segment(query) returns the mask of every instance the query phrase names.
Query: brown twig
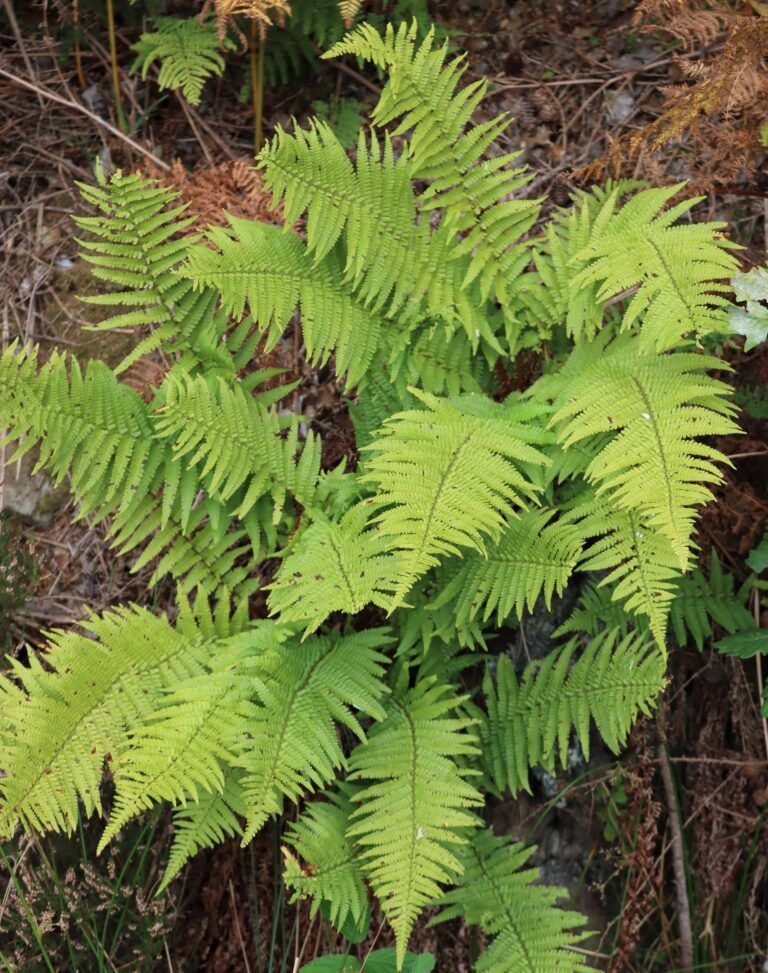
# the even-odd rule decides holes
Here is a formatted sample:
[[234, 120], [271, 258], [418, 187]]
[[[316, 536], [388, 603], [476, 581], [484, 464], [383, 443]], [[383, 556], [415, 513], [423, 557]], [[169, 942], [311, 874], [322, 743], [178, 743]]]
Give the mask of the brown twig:
[[668, 809], [668, 816], [670, 826], [674, 876], [680, 933], [680, 948], [682, 968], [688, 970], [693, 968], [694, 954], [691, 917], [686, 880], [682, 832], [679, 807], [671, 772], [670, 762], [665, 740], [665, 730], [660, 719], [659, 724], [660, 741], [658, 746], [660, 768]]
[[142, 146], [129, 136], [107, 121], [77, 102], [65, 98], [43, 86], [28, 81], [0, 68], [0, 76], [26, 89], [37, 93], [45, 98], [86, 115], [95, 123], [126, 143], [137, 152], [150, 158], [162, 171], [170, 171], [170, 166], [149, 150]]

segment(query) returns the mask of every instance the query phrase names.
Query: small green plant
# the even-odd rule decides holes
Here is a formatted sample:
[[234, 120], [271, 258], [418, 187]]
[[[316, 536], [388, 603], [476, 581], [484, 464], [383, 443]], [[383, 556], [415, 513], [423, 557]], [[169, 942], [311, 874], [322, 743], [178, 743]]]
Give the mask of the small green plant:
[[38, 563], [22, 540], [18, 526], [11, 523], [5, 513], [0, 513], [0, 629], [3, 647], [10, 648], [11, 631], [10, 622], [15, 612], [22, 608], [32, 592], [38, 576]]
[[[736, 266], [720, 224], [680, 222], [694, 201], [668, 205], [681, 187], [648, 190], [627, 182], [581, 193], [537, 230], [541, 201], [523, 197], [530, 177], [513, 154], [487, 154], [509, 119], [494, 118], [470, 127], [486, 82], [460, 86], [464, 66], [411, 27], [381, 34], [364, 24], [330, 51], [370, 61], [388, 77], [368, 135], [360, 133], [354, 164], [327, 123], [276, 134], [257, 161], [289, 226], [302, 220], [307, 236], [240, 219], [198, 237], [172, 193], [136, 175], [118, 174], [82, 191], [97, 214], [78, 220], [94, 275], [118, 289], [89, 299], [116, 310], [101, 328], [137, 328], [144, 336], [115, 370], [14, 346], [0, 358], [0, 417], [20, 455], [38, 445], [41, 467], [70, 482], [82, 516], [109, 521], [116, 549], [179, 583], [176, 608], [163, 616], [132, 604], [89, 617], [82, 631], [53, 632], [44, 660], [15, 665], [0, 684], [2, 830], [72, 830], [82, 814], [109, 814], [101, 848], [140, 813], [165, 802], [174, 806], [175, 834], [163, 885], [199, 850], [237, 833], [245, 844], [288, 804], [300, 810], [284, 831], [285, 884], [338, 927], [365, 925], [371, 892], [395, 933], [395, 969], [407, 969], [410, 934], [425, 908], [438, 906], [435, 922], [461, 915], [485, 934], [477, 973], [575, 973], [586, 970], [581, 915], [559, 908], [560, 890], [539, 885], [530, 850], [484, 828], [485, 796], [533, 789], [529, 768], [564, 766], [574, 734], [586, 754], [595, 729], [613, 752], [621, 750], [636, 714], [649, 712], [664, 686], [669, 626], [697, 640], [711, 620], [739, 623], [738, 596], [719, 575], [696, 581], [696, 520], [724, 461], [711, 438], [737, 431], [727, 385], [709, 374], [725, 364], [701, 349], [702, 339], [728, 332], [727, 283]], [[358, 458], [349, 466], [324, 463], [321, 440], [289, 403], [294, 383], [275, 387], [276, 372], [258, 368], [256, 348], [271, 350], [295, 325], [297, 311], [308, 362], [333, 369], [349, 400]], [[518, 670], [508, 655], [509, 632], [540, 602], [548, 606], [585, 572], [591, 584], [545, 656]], [[161, 347], [169, 364], [148, 403], [119, 379], [133, 361]], [[528, 387], [507, 388], [519, 354], [536, 355], [537, 375]], [[686, 604], [693, 583], [713, 593], [705, 615]], [[108, 758], [115, 795], [101, 785]]]

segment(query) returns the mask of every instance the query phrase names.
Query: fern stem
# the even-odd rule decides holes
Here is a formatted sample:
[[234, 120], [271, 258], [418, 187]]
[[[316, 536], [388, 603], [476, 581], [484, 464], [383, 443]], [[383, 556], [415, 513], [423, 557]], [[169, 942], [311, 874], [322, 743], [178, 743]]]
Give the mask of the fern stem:
[[123, 133], [127, 132], [126, 119], [122, 104], [119, 74], [117, 59], [117, 48], [113, 0], [106, 0], [106, 6], [109, 40], [112, 82], [115, 101], [118, 124]]
[[82, 56], [80, 40], [79, 13], [79, 4], [78, 0], [74, 0], [72, 19], [75, 38], [74, 45], [75, 67], [78, 80], [82, 90], [86, 90], [87, 86], [82, 64]]
[[254, 150], [257, 155], [263, 144], [263, 106], [264, 84], [264, 57], [266, 38], [259, 36], [255, 19], [250, 25], [250, 65], [252, 110], [254, 121]]

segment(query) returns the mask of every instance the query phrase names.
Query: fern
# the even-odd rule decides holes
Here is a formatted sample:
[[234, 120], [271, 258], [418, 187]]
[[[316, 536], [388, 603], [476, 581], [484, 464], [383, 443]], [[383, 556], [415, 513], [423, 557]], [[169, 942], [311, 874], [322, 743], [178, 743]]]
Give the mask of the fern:
[[444, 585], [432, 606], [435, 610], [448, 605], [453, 605], [456, 627], [461, 631], [479, 616], [486, 623], [495, 612], [497, 625], [501, 626], [512, 614], [521, 619], [526, 610], [530, 612], [542, 592], [548, 609], [554, 594], [562, 594], [579, 560], [582, 546], [577, 530], [570, 524], [551, 523], [552, 510], [532, 510], [524, 513], [509, 526], [499, 541], [488, 551], [487, 556], [473, 552], [464, 557], [456, 572], [443, 571]]
[[[69, 632], [53, 632], [41, 657], [31, 650], [0, 676], [0, 830], [72, 830], [81, 814], [101, 813], [104, 764], [115, 789], [102, 846], [136, 816], [160, 804], [172, 809], [175, 833], [163, 889], [197, 851], [236, 834], [247, 844], [267, 821], [300, 804], [283, 833], [286, 886], [341, 927], [364, 924], [370, 888], [395, 931], [397, 967], [402, 967], [415, 921], [434, 904], [480, 928], [487, 939], [478, 972], [576, 973], [586, 968], [575, 945], [581, 920], [557, 909], [558, 891], [537, 885], [523, 848], [478, 829], [483, 794], [529, 789], [531, 767], [563, 764], [574, 735], [588, 756], [592, 729], [618, 754], [638, 713], [649, 713], [664, 686], [668, 633], [701, 646], [717, 625], [731, 632], [748, 618], [739, 592], [714, 556], [708, 581], [696, 566], [695, 523], [725, 460], [711, 439], [736, 432], [727, 386], [709, 374], [726, 367], [695, 344], [729, 328], [724, 283], [734, 264], [719, 224], [679, 223], [689, 204], [670, 205], [673, 192], [622, 182], [584, 193], [535, 228], [541, 201], [522, 198], [529, 178], [513, 152], [487, 157], [507, 118], [472, 123], [485, 82], [464, 84], [464, 64], [422, 30], [392, 25], [383, 36], [363, 25], [333, 50], [369, 60], [387, 75], [371, 134], [360, 134], [354, 163], [327, 124], [275, 135], [256, 163], [295, 233], [238, 219], [200, 235], [173, 193], [138, 175], [102, 176], [82, 193], [96, 213], [80, 220], [85, 255], [106, 291], [91, 298], [111, 314], [99, 327], [134, 330], [136, 347], [117, 368], [13, 345], [0, 356], [0, 423], [13, 460], [37, 450], [36, 468], [69, 485], [79, 515], [107, 525], [113, 545], [156, 583], [168, 575], [178, 580], [178, 611], [117, 607]], [[573, 637], [518, 673], [500, 647], [503, 630], [580, 585], [586, 575], [577, 608], [556, 635]], [[336, 1], [296, 2], [284, 32], [273, 31], [266, 50], [315, 57], [311, 42], [295, 45], [300, 27], [333, 43], [342, 28]], [[231, 15], [268, 16], [281, 5], [217, 2], [221, 29], [240, 30]], [[119, 378], [139, 358], [158, 375], [143, 397]], [[294, 380], [281, 385], [275, 361], [290, 361]], [[160, 49], [145, 43], [146, 72]], [[483, 694], [471, 680], [484, 668]]]
[[287, 848], [283, 847], [286, 883], [293, 891], [293, 900], [311, 897], [310, 917], [314, 917], [323, 902], [329, 903], [329, 919], [337, 929], [341, 929], [349, 916], [358, 927], [365, 914], [368, 903], [367, 891], [357, 859], [355, 846], [347, 834], [354, 807], [352, 800], [354, 793], [348, 794], [331, 791], [328, 801], [311, 803], [286, 835], [286, 840], [309, 866], [302, 866], [298, 858]]
[[674, 225], [676, 220], [690, 209], [697, 200], [687, 200], [660, 214], [660, 209], [683, 187], [679, 184], [671, 187], [645, 190], [628, 201], [578, 255], [588, 264], [575, 277], [576, 286], [599, 283], [598, 300], [608, 300], [636, 287], [623, 317], [622, 328], [627, 329], [637, 322], [641, 323], [640, 336], [643, 353], [666, 350], [677, 345], [687, 336], [700, 337], [707, 334], [728, 332], [727, 313], [730, 303], [722, 296], [729, 286], [720, 281], [732, 277], [737, 265], [727, 240], [713, 235], [724, 228], [723, 223]]
[[702, 372], [717, 365], [715, 360], [692, 354], [661, 355], [645, 354], [635, 341], [619, 341], [595, 362], [575, 376], [567, 391], [567, 402], [552, 419], [558, 427], [558, 438], [566, 449], [585, 438], [614, 433], [586, 468], [586, 478], [597, 485], [597, 491], [622, 510], [634, 510], [669, 541], [683, 571], [689, 567], [695, 507], [712, 498], [706, 483], [717, 483], [723, 478], [714, 463], [727, 461], [724, 455], [699, 439], [703, 436], [724, 435], [739, 431], [730, 418], [736, 409], [722, 397], [728, 387], [709, 378], [702, 382]]
[[440, 893], [440, 883], [451, 882], [460, 874], [463, 866], [452, 850], [463, 842], [457, 831], [474, 823], [468, 809], [482, 803], [478, 792], [468, 781], [469, 772], [455, 763], [455, 758], [476, 754], [475, 740], [469, 731], [472, 721], [454, 713], [459, 700], [442, 685], [429, 685], [425, 680], [400, 698], [391, 699], [387, 719], [369, 732], [367, 742], [357, 747], [350, 757], [351, 779], [364, 784], [355, 799], [360, 805], [352, 815], [348, 833], [360, 847], [359, 856], [368, 879], [385, 908], [397, 941], [397, 964], [401, 966], [413, 925], [423, 908]]
[[617, 753], [622, 745], [639, 710], [647, 714], [664, 683], [664, 657], [641, 637], [630, 635], [620, 639], [614, 631], [592, 638], [582, 654], [573, 662], [579, 641], [573, 639], [561, 649], [550, 653], [542, 662], [528, 664], [522, 677], [518, 678], [509, 659], [503, 656], [499, 659], [495, 684], [487, 673], [484, 684], [488, 717], [481, 727], [482, 749], [489, 775], [499, 791], [508, 788], [513, 794], [522, 789], [530, 791], [529, 767], [539, 765], [553, 771], [558, 750], [561, 762], [565, 767], [572, 726], [587, 758], [589, 754], [589, 729], [593, 719], [606, 746]]
[[260, 705], [248, 721], [248, 739], [238, 763], [244, 770], [243, 791], [246, 808], [246, 825], [243, 844], [252, 838], [271, 814], [280, 812], [284, 795], [295, 802], [301, 795], [330, 783], [346, 762], [337, 734], [336, 722], [340, 723], [361, 739], [365, 738], [359, 719], [352, 711], [353, 707], [381, 721], [386, 715], [380, 701], [385, 691], [381, 680], [384, 658], [378, 650], [388, 643], [384, 630], [372, 629], [339, 639], [333, 636], [315, 637], [291, 653], [277, 652], [266, 654], [256, 667], [255, 680]]
[[[214, 23], [200, 24], [198, 17], [183, 19], [169, 17], [160, 17], [155, 20], [156, 31], [142, 34], [140, 40], [132, 47], [137, 56], [132, 67], [133, 72], [139, 70], [144, 80], [155, 62], [160, 61], [158, 84], [161, 90], [167, 89], [180, 90], [186, 100], [193, 105], [199, 104], [205, 82], [211, 77], [222, 76], [226, 61], [219, 49], [220, 39]], [[236, 46], [224, 36], [221, 40], [226, 48], [232, 50]]]
[[221, 349], [222, 318], [215, 315], [216, 293], [209, 289], [195, 293], [190, 282], [179, 275], [178, 270], [194, 237], [185, 236], [194, 223], [194, 218], [184, 216], [185, 206], [173, 206], [176, 194], [136, 174], [124, 175], [118, 171], [108, 182], [100, 171], [97, 186], [80, 185], [83, 196], [102, 215], [77, 218], [77, 225], [90, 236], [79, 241], [85, 260], [90, 263], [94, 277], [122, 289], [114, 292], [87, 296], [81, 300], [103, 307], [123, 307], [128, 309], [92, 326], [97, 330], [153, 328], [117, 366], [116, 373], [124, 371], [139, 358], [162, 346], [170, 353], [180, 352], [191, 365], [203, 361], [226, 368], [228, 362]]
[[546, 435], [534, 426], [514, 422], [514, 416], [500, 408], [493, 418], [477, 416], [455, 404], [412, 390], [427, 408], [400, 413], [385, 422], [380, 437], [366, 448], [371, 454], [361, 481], [377, 484], [377, 505], [384, 508], [375, 518], [383, 535], [392, 538], [393, 549], [400, 553], [400, 578], [390, 609], [399, 605], [416, 579], [439, 563], [440, 559], [469, 547], [484, 554], [486, 540], [500, 538], [505, 516], [534, 497], [538, 488], [515, 464], [541, 465], [546, 461], [535, 445], [546, 441]]
[[208, 240], [217, 248], [196, 247], [191, 250], [184, 272], [203, 293], [207, 287], [216, 287], [228, 314], [241, 320], [247, 307], [262, 332], [268, 334], [267, 350], [271, 349], [283, 335], [298, 305], [301, 313], [302, 330], [310, 360], [319, 366], [326, 362], [331, 352], [335, 352], [337, 369], [340, 375], [346, 375], [350, 384], [358, 382], [370, 365], [379, 343], [383, 322], [381, 315], [367, 307], [346, 281], [336, 254], [331, 254], [321, 261], [313, 261], [301, 240], [270, 226], [232, 218], [231, 232], [216, 228], [209, 231]]
[[387, 538], [367, 525], [368, 510], [363, 505], [352, 508], [338, 523], [316, 520], [301, 535], [287, 557], [276, 579], [272, 584], [269, 602], [270, 611], [280, 617], [283, 622], [302, 622], [306, 625], [305, 634], [313, 633], [333, 612], [340, 611], [350, 615], [358, 614], [369, 603], [385, 608], [391, 600], [400, 568], [398, 559], [389, 552]]
[[584, 924], [585, 918], [577, 913], [564, 911], [556, 907], [556, 901], [564, 895], [563, 890], [537, 884], [538, 868], [522, 869], [535, 850], [513, 842], [509, 837], [497, 837], [487, 830], [480, 830], [462, 850], [464, 873], [457, 888], [447, 893], [439, 900], [442, 910], [431, 923], [443, 922], [461, 916], [468, 922], [478, 926], [489, 936], [494, 937], [474, 965], [477, 973], [583, 973], [590, 969], [570, 947], [585, 938], [585, 933], [571, 931]]
[[515, 246], [537, 217], [539, 201], [508, 199], [530, 180], [523, 170], [505, 168], [519, 157], [519, 152], [504, 154], [490, 161], [480, 162], [489, 145], [504, 131], [509, 122], [504, 115], [473, 127], [470, 133], [463, 133], [488, 87], [483, 79], [456, 91], [465, 68], [459, 58], [445, 64], [449, 46], [433, 50], [433, 31], [416, 47], [418, 26], [415, 21], [408, 27], [403, 23], [396, 33], [390, 23], [383, 39], [370, 24], [364, 24], [325, 55], [355, 54], [391, 72], [372, 119], [380, 127], [399, 119], [394, 135], [412, 132], [408, 147], [414, 177], [431, 180], [428, 188], [419, 201], [425, 211], [441, 209], [444, 226], [461, 235], [452, 248], [452, 256], [474, 255], [463, 280], [466, 284], [479, 277], [483, 299], [491, 292], [503, 299], [506, 280], [517, 275], [525, 262], [524, 251]]

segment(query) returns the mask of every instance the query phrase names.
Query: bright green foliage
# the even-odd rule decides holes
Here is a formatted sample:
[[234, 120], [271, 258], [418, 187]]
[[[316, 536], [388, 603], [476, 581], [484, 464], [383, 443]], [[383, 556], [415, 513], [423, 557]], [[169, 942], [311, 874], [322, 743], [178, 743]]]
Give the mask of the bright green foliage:
[[384, 38], [369, 24], [364, 24], [325, 54], [325, 58], [351, 53], [389, 71], [388, 81], [372, 117], [379, 128], [398, 120], [394, 135], [412, 132], [407, 148], [413, 177], [431, 180], [420, 201], [424, 211], [441, 210], [445, 227], [462, 235], [451, 248], [451, 256], [474, 255], [464, 279], [465, 284], [479, 277], [483, 298], [492, 293], [502, 299], [507, 282], [522, 270], [521, 259], [524, 251], [514, 246], [535, 221], [538, 211], [538, 201], [511, 199], [530, 179], [523, 170], [507, 168], [520, 156], [518, 151], [483, 161], [486, 150], [510, 123], [504, 115], [475, 126], [464, 133], [488, 86], [480, 79], [456, 91], [465, 69], [462, 59], [447, 61], [448, 45], [432, 50], [434, 33], [430, 32], [420, 45], [416, 44], [418, 28], [415, 22], [408, 28], [404, 23], [397, 32], [389, 24]]
[[351, 509], [338, 523], [317, 520], [301, 534], [295, 546], [290, 552], [273, 584], [269, 600], [270, 610], [285, 622], [302, 622], [306, 627], [305, 634], [313, 633], [333, 612], [340, 611], [350, 615], [358, 614], [369, 603], [385, 609], [390, 603], [400, 569], [399, 559], [390, 551], [388, 538], [380, 531], [367, 525], [368, 511], [362, 505]]
[[[483, 929], [488, 947], [477, 961], [478, 973], [575, 973], [587, 967], [573, 946], [581, 919], [556, 908], [558, 890], [540, 887], [523, 865], [528, 853], [481, 829], [482, 794], [534, 788], [531, 767], [563, 765], [574, 737], [587, 755], [593, 733], [618, 753], [637, 713], [649, 713], [664, 687], [668, 632], [701, 645], [720, 628], [745, 632], [746, 609], [715, 558], [707, 582], [696, 566], [696, 520], [725, 461], [714, 442], [736, 430], [726, 384], [709, 376], [725, 366], [697, 343], [729, 328], [722, 283], [734, 264], [718, 224], [678, 222], [690, 204], [663, 209], [674, 193], [625, 182], [582, 193], [537, 229], [539, 202], [522, 197], [528, 179], [514, 153], [492, 155], [491, 141], [507, 127], [506, 118], [471, 124], [485, 83], [461, 85], [464, 66], [407, 27], [380, 35], [363, 26], [337, 48], [373, 62], [387, 75], [372, 134], [361, 135], [353, 163], [328, 124], [277, 134], [257, 162], [291, 226], [283, 231], [237, 219], [199, 235], [172, 193], [137, 175], [117, 175], [83, 191], [96, 213], [79, 221], [95, 276], [112, 289], [92, 301], [115, 312], [102, 327], [136, 330], [136, 348], [117, 369], [13, 345], [0, 358], [0, 425], [16, 457], [37, 449], [38, 468], [69, 484], [81, 514], [107, 523], [116, 548], [152, 570], [151, 586], [167, 575], [179, 580], [178, 616], [124, 606], [87, 621], [85, 634], [54, 632], [46, 651], [0, 676], [0, 830], [73, 829], [80, 813], [101, 813], [104, 763], [115, 788], [104, 843], [135, 815], [161, 803], [172, 806], [176, 831], [164, 884], [199, 850], [235, 834], [248, 843], [267, 820], [303, 804], [285, 836], [286, 883], [340, 927], [362, 919], [372, 890], [395, 932], [397, 965], [402, 968], [414, 922], [435, 900]], [[585, 580], [579, 603], [558, 634], [566, 644], [533, 645], [535, 661], [518, 671], [507, 654], [511, 630]], [[141, 396], [120, 378], [129, 364], [148, 356], [157, 377]], [[260, 358], [265, 352], [296, 367], [287, 383]]]
[[588, 758], [590, 723], [593, 719], [606, 745], [615, 752], [619, 751], [638, 712], [648, 713], [663, 685], [665, 661], [661, 652], [641, 636], [631, 635], [621, 638], [613, 631], [592, 639], [574, 662], [579, 644], [575, 639], [546, 656], [541, 662], [531, 662], [519, 679], [508, 657], [499, 657], [495, 684], [488, 673], [484, 683], [488, 718], [481, 728], [482, 752], [490, 776], [498, 790], [508, 788], [513, 794], [522, 789], [530, 791], [528, 767], [540, 764], [552, 771], [558, 752], [561, 764], [565, 767], [572, 726], [584, 752]]
[[360, 861], [376, 895], [386, 904], [388, 917], [397, 937], [398, 969], [402, 962], [411, 930], [422, 909], [440, 893], [440, 883], [452, 882], [462, 869], [453, 849], [462, 842], [456, 830], [474, 824], [469, 808], [482, 804], [481, 796], [467, 779], [471, 772], [457, 764], [456, 759], [478, 753], [470, 728], [473, 721], [455, 714], [461, 700], [441, 685], [424, 680], [402, 697], [390, 701], [388, 719], [369, 732], [367, 741], [355, 748], [350, 759], [351, 779], [364, 783], [356, 798], [360, 806], [352, 815], [348, 833], [360, 845]]
[[657, 355], [644, 353], [641, 338], [610, 345], [599, 358], [573, 376], [568, 383], [565, 405], [552, 418], [565, 449], [586, 438], [613, 433], [588, 465], [584, 475], [610, 503], [620, 509], [634, 511], [669, 541], [683, 571], [691, 563], [691, 538], [696, 507], [712, 498], [706, 483], [717, 483], [723, 478], [713, 461], [722, 461], [722, 454], [699, 438], [738, 432], [738, 428], [730, 419], [737, 409], [723, 397], [728, 386], [705, 377], [705, 369], [719, 366], [719, 361], [696, 354]]
[[[598, 300], [608, 300], [636, 287], [623, 316], [622, 328], [627, 329], [640, 321], [639, 335], [643, 352], [662, 351], [677, 346], [685, 336], [700, 337], [707, 334], [728, 331], [728, 300], [721, 295], [730, 289], [723, 281], [738, 267], [725, 239], [714, 234], [726, 224], [689, 223], [681, 225], [676, 222], [697, 200], [686, 200], [661, 213], [661, 209], [684, 185], [679, 185], [644, 191], [625, 204], [591, 239], [580, 255], [588, 264], [575, 278], [576, 286], [599, 283]], [[611, 210], [617, 199], [615, 194], [608, 199]]]
[[149, 183], [139, 175], [117, 173], [106, 186], [102, 177], [96, 186], [80, 184], [84, 199], [102, 215], [76, 217], [77, 226], [89, 234], [89, 238], [79, 240], [83, 256], [91, 265], [93, 276], [121, 289], [112, 292], [87, 296], [83, 300], [102, 307], [122, 307], [127, 309], [92, 327], [98, 330], [152, 327], [151, 331], [116, 368], [117, 375], [142, 356], [161, 346], [168, 352], [181, 352], [196, 362], [202, 359], [210, 366], [227, 363], [219, 348], [224, 321], [215, 314], [216, 293], [209, 289], [194, 293], [191, 283], [177, 273], [191, 241], [189, 235], [194, 219], [184, 216], [184, 206], [173, 206], [176, 195], [169, 190]]
[[479, 616], [485, 623], [495, 614], [498, 627], [514, 614], [519, 619], [532, 610], [539, 595], [543, 593], [546, 606], [550, 606], [554, 594], [562, 594], [579, 560], [582, 546], [578, 532], [571, 523], [551, 522], [554, 511], [534, 509], [523, 513], [509, 524], [500, 540], [484, 555], [480, 553], [471, 553], [464, 557], [456, 570], [451, 573], [447, 570], [437, 577], [446, 583], [432, 607], [452, 606], [457, 628], [462, 629]]
[[246, 307], [262, 332], [268, 334], [267, 349], [271, 349], [282, 336], [298, 305], [301, 313], [303, 332], [310, 361], [322, 366], [335, 351], [337, 371], [353, 384], [359, 381], [368, 369], [378, 346], [383, 322], [380, 314], [367, 307], [344, 280], [343, 270], [335, 252], [320, 261], [313, 261], [301, 239], [271, 226], [231, 217], [231, 231], [215, 228], [209, 232], [209, 241], [218, 248], [193, 247], [185, 272], [198, 288], [214, 287], [219, 291], [224, 309], [236, 319], [243, 319]]
[[546, 435], [535, 426], [515, 422], [514, 413], [500, 408], [492, 418], [477, 416], [455, 404], [424, 393], [416, 393], [429, 411], [413, 410], [397, 414], [384, 423], [379, 438], [366, 449], [371, 452], [362, 481], [376, 483], [378, 505], [385, 508], [376, 517], [378, 528], [400, 554], [400, 578], [392, 608], [397, 607], [415, 580], [447, 556], [469, 547], [485, 554], [485, 539], [499, 539], [506, 516], [535, 496], [536, 486], [519, 467], [543, 465], [546, 459], [533, 445], [546, 441]]
[[[215, 24], [213, 20], [201, 25], [197, 17], [182, 19], [170, 17], [160, 17], [155, 20], [156, 31], [142, 34], [141, 39], [132, 46], [137, 55], [131, 70], [140, 70], [142, 78], [146, 78], [151, 67], [159, 61], [158, 85], [162, 89], [178, 89], [192, 106], [199, 104], [203, 87], [208, 78], [222, 76], [226, 61], [221, 51]], [[224, 47], [233, 50], [236, 45], [227, 38]]]
[[389, 641], [384, 629], [371, 629], [339, 638], [334, 635], [314, 637], [303, 644], [300, 651], [277, 651], [263, 655], [255, 665], [254, 682], [260, 704], [246, 723], [248, 738], [238, 764], [244, 768], [243, 785], [247, 821], [243, 843], [252, 838], [271, 814], [280, 812], [284, 795], [294, 802], [304, 793], [328, 785], [347, 762], [338, 738], [336, 723], [340, 723], [361, 740], [366, 738], [355, 709], [380, 721], [386, 716], [380, 700], [386, 690], [382, 680], [385, 658], [380, 651]]
[[478, 926], [492, 939], [480, 957], [475, 968], [478, 973], [581, 973], [590, 969], [569, 947], [584, 938], [584, 934], [571, 931], [584, 922], [583, 917], [555, 908], [556, 900], [564, 894], [562, 890], [537, 884], [538, 868], [523, 868], [535, 849], [512, 842], [509, 837], [498, 837], [487, 831], [477, 832], [461, 851], [465, 871], [457, 888], [446, 893], [439, 902], [444, 908], [433, 922], [440, 922], [460, 916], [470, 923]]
[[[348, 834], [350, 817], [354, 810], [350, 795], [330, 791], [328, 801], [310, 803], [297, 822], [292, 825], [285, 838], [295, 851], [295, 856], [287, 847], [283, 848], [286, 884], [292, 889], [294, 899], [311, 897], [310, 918], [315, 916], [322, 902], [328, 902], [331, 922], [338, 928], [342, 928], [349, 917], [359, 926], [369, 905], [367, 891], [356, 853], [355, 846]], [[296, 855], [313, 865], [311, 871], [305, 871]]]
[[712, 621], [730, 635], [754, 627], [754, 617], [745, 604], [746, 592], [735, 592], [734, 576], [723, 572], [717, 552], [713, 547], [708, 580], [701, 569], [697, 568], [689, 575], [679, 579], [675, 598], [671, 606], [670, 617], [671, 628], [677, 643], [684, 648], [687, 644], [689, 634], [698, 650], [702, 650], [706, 642], [713, 634]]

